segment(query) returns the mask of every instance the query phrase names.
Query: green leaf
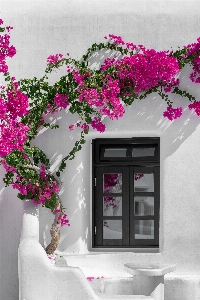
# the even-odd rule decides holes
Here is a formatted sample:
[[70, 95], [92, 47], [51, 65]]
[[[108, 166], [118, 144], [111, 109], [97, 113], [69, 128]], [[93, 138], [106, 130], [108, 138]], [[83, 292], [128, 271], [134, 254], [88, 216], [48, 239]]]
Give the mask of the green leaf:
[[55, 193], [53, 194], [52, 194], [51, 198], [46, 200], [44, 206], [47, 208], [51, 209], [55, 208], [57, 202], [57, 198]]
[[27, 195], [23, 195], [19, 193], [18, 192], [17, 197], [22, 200], [26, 200], [27, 199]]
[[60, 172], [58, 171], [57, 170], [56, 174], [59, 178], [60, 176]]

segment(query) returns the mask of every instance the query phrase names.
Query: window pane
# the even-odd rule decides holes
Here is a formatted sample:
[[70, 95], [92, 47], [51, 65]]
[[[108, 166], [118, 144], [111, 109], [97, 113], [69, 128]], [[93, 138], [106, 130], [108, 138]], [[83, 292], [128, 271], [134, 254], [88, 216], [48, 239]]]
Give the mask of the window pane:
[[103, 215], [106, 216], [122, 216], [122, 197], [103, 197]]
[[117, 173], [119, 174], [114, 173], [111, 173], [107, 174], [103, 174], [103, 192], [106, 193], [121, 193], [122, 191], [122, 173]]
[[122, 239], [122, 220], [103, 220], [103, 239]]
[[154, 220], [136, 220], [135, 219], [134, 224], [135, 239], [154, 239]]
[[155, 154], [155, 148], [145, 148], [139, 147], [137, 148], [133, 148], [132, 151], [132, 157], [139, 157], [154, 156]]
[[135, 197], [134, 198], [134, 214], [137, 216], [141, 216], [154, 215], [154, 197], [147, 197], [141, 196], [137, 196]]
[[154, 173], [147, 174], [139, 173], [134, 173], [134, 191], [137, 192], [154, 192]]
[[108, 148], [104, 150], [104, 157], [126, 157], [126, 153], [127, 149], [125, 148]]

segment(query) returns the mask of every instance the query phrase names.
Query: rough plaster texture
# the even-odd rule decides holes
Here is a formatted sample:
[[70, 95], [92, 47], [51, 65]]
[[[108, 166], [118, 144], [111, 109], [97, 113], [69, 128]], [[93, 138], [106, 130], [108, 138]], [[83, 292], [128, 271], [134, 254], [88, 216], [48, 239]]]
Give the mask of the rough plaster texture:
[[[126, 253], [95, 255], [67, 256], [73, 266], [85, 265], [93, 273], [108, 274], [111, 266], [117, 266], [121, 271], [123, 267], [123, 263], [141, 261], [159, 261], [178, 264], [176, 274], [197, 276], [193, 300], [199, 299], [199, 287], [200, 263], [199, 250], [200, 246], [199, 231], [199, 175], [200, 163], [199, 156], [200, 134], [199, 118], [189, 111], [185, 110], [182, 118], [174, 122], [167, 121], [162, 118], [162, 113], [167, 107], [157, 95], [151, 95], [147, 100], [136, 102], [128, 109], [124, 118], [113, 122], [106, 120], [107, 130], [104, 135], [93, 132], [87, 137], [87, 142], [82, 150], [73, 161], [68, 164], [67, 170], [63, 177], [64, 183], [62, 191], [62, 199], [71, 223], [71, 227], [63, 228], [61, 235], [61, 242], [58, 250], [67, 254], [87, 254], [91, 249], [91, 184], [90, 180], [91, 166], [90, 142], [93, 138], [102, 137], [161, 136], [161, 208], [160, 253]], [[102, 42], [104, 36], [110, 33], [123, 36], [125, 40], [144, 45], [158, 50], [174, 48], [194, 42], [199, 35], [200, 21], [200, 8], [199, 1], [157, 1], [111, 0], [36, 1], [8, 1], [0, 1], [1, 18], [5, 20], [6, 24], [14, 26], [11, 40], [17, 49], [17, 56], [10, 61], [10, 72], [18, 78], [42, 76], [45, 65], [46, 57], [50, 54], [69, 52], [73, 58], [79, 58], [93, 42]], [[1, 213], [0, 222], [0, 271], [0, 293], [2, 299], [18, 300], [17, 262], [17, 249], [19, 244], [22, 221], [23, 203], [16, 197], [17, 193], [10, 188], [5, 189], [1, 180], [0, 187], [0, 209]], [[37, 139], [37, 144], [45, 150], [55, 167], [60, 159], [71, 149], [78, 135], [76, 131], [71, 134], [68, 130], [68, 126], [76, 121], [76, 117], [67, 115], [63, 112], [60, 116], [54, 116], [60, 126], [59, 131], [55, 132], [49, 131], [41, 132]], [[50, 242], [49, 230], [53, 219], [47, 210], [40, 208], [40, 243], [45, 246]], [[199, 87], [193, 84], [186, 78], [191, 69], [187, 68], [182, 71], [180, 78], [183, 87], [198, 97], [200, 91]], [[176, 280], [177, 291], [180, 300], [185, 294], [180, 294], [183, 285], [181, 280]], [[187, 103], [184, 99], [176, 97], [177, 106], [181, 105], [186, 109]], [[169, 291], [171, 290], [175, 283], [172, 279], [169, 283]], [[169, 299], [179, 300], [171, 292]], [[0, 168], [1, 178], [5, 172]], [[56, 74], [51, 80], [56, 81]]]

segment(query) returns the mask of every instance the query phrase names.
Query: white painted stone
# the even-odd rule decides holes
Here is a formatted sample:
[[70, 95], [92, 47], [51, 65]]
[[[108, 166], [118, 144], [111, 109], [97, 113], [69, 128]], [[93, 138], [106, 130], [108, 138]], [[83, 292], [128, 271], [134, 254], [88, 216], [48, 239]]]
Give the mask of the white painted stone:
[[127, 263], [123, 266], [125, 266], [125, 271], [133, 275], [139, 275], [151, 277], [154, 276], [163, 276], [168, 273], [175, 271], [176, 267], [176, 265], [162, 264], [163, 263], [152, 264], [150, 263], [145, 265], [143, 262], [143, 264], [139, 263], [136, 264], [132, 263]]

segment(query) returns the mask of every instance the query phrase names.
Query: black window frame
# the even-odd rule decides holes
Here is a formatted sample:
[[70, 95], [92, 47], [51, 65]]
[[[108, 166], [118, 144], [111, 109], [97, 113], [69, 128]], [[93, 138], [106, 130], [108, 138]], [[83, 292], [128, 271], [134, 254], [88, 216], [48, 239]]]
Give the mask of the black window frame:
[[[92, 248], [159, 248], [159, 234], [160, 212], [160, 137], [143, 137], [132, 138], [97, 138], [92, 140]], [[114, 216], [115, 217], [103, 216], [103, 202], [97, 199], [102, 199], [104, 195], [103, 190], [103, 173], [122, 173], [122, 192], [123, 198], [122, 213], [122, 217]], [[127, 152], [127, 157], [103, 157], [102, 153], [102, 149], [106, 149], [106, 145], [111, 148], [121, 147], [129, 149], [134, 147], [141, 147], [143, 148], [151, 146], [155, 148], [154, 156], [138, 157], [131, 157], [128, 149]], [[133, 196], [154, 196], [154, 215], [142, 216], [136, 216], [134, 213], [134, 205]], [[131, 176], [134, 173], [143, 173], [145, 174], [150, 173], [154, 173], [154, 192], [142, 192], [134, 191], [134, 184]], [[134, 220], [154, 220], [154, 239], [134, 239]], [[103, 239], [103, 219], [122, 220], [122, 239]], [[112, 192], [111, 194], [105, 194], [108, 196], [112, 196]]]

